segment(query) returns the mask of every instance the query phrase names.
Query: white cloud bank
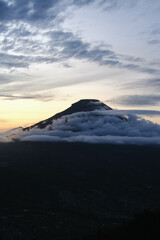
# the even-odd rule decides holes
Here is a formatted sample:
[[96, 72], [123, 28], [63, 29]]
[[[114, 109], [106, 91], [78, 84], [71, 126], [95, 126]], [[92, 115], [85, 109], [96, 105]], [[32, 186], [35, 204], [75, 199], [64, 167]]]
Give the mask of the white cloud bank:
[[70, 115], [65, 116], [57, 120], [54, 120], [52, 124], [43, 129], [34, 128], [29, 131], [23, 131], [21, 130], [16, 134], [6, 138], [10, 141], [16, 138], [21, 141], [30, 141], [53, 142], [60, 142], [64, 141], [69, 142], [76, 142], [99, 143], [129, 144], [160, 144], [160, 125], [151, 122], [139, 117], [135, 115], [122, 115], [122, 111], [117, 111], [95, 110], [97, 111], [75, 113]]

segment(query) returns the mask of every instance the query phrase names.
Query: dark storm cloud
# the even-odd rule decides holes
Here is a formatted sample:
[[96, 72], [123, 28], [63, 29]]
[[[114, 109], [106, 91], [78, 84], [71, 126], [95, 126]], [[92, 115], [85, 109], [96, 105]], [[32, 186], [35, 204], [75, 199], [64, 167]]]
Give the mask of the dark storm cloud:
[[160, 105], [160, 95], [124, 95], [126, 96], [121, 96], [117, 98], [111, 99], [110, 102], [114, 102], [120, 104], [120, 105], [133, 106], [153, 106]]

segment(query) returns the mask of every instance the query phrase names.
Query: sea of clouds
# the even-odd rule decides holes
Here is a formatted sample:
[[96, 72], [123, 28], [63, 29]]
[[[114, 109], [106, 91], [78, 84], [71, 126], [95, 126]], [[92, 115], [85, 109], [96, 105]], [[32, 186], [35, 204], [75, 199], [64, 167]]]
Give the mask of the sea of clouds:
[[120, 111], [110, 110], [112, 111], [100, 110], [97, 110], [89, 112], [80, 112], [65, 116], [61, 117], [60, 119], [54, 120], [52, 124], [43, 129], [34, 128], [29, 131], [24, 131], [21, 129], [16, 129], [16, 131], [9, 135], [9, 132], [5, 135], [0, 134], [0, 141], [14, 141], [16, 138], [20, 141], [30, 141], [53, 142], [76, 142], [99, 143], [129, 144], [160, 144], [160, 125], [154, 123], [132, 114], [125, 115]]

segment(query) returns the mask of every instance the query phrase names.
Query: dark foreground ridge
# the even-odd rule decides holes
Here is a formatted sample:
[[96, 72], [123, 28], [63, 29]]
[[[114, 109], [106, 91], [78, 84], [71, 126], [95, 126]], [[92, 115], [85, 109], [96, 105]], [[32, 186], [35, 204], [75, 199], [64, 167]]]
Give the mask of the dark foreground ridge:
[[63, 116], [68, 115], [79, 112], [91, 111], [99, 109], [112, 110], [112, 108], [111, 108], [102, 102], [96, 99], [83, 99], [79, 101], [71, 105], [72, 106], [63, 111], [59, 113], [58, 113], [50, 118], [47, 119], [33, 125], [29, 127], [23, 129], [24, 131], [32, 129], [34, 127], [36, 127], [42, 129], [46, 127], [46, 126], [51, 124], [53, 120], [55, 120], [62, 117]]
[[[80, 143], [49, 143], [27, 142], [17, 142], [15, 143], [0, 143], [0, 189], [1, 193], [0, 202], [0, 240], [85, 240], [115, 240], [119, 239], [128, 240], [160, 240], [159, 232], [160, 226], [159, 222], [160, 196], [160, 146], [142, 146], [98, 144], [96, 145]], [[145, 209], [156, 213], [156, 215], [146, 214], [132, 222], [135, 214], [143, 212]], [[129, 225], [121, 226], [125, 222], [130, 222]], [[107, 231], [114, 227], [113, 232]]]

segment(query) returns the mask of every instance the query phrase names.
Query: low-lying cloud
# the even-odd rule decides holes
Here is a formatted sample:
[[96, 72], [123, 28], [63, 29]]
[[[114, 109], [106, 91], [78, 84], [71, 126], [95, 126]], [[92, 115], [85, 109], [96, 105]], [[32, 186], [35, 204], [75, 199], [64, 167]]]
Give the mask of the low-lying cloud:
[[151, 122], [139, 117], [135, 115], [122, 115], [121, 112], [112, 110], [108, 111], [104, 110], [95, 110], [97, 111], [75, 113], [70, 115], [65, 116], [57, 120], [54, 120], [52, 124], [43, 129], [34, 128], [29, 131], [23, 131], [21, 130], [16, 134], [6, 138], [10, 141], [17, 139], [20, 141], [30, 141], [53, 142], [76, 142], [99, 143], [129, 144], [160, 144], [160, 125]]

